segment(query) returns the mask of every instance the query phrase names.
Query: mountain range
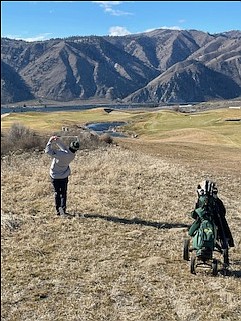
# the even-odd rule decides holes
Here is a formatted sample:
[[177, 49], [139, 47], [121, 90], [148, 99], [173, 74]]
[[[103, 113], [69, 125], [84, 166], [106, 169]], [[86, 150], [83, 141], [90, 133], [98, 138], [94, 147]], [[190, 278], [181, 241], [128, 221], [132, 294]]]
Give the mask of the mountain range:
[[241, 31], [231, 31], [215, 34], [211, 34], [196, 30], [181, 30], [157, 29], [150, 32], [121, 36], [76, 36], [65, 38], [50, 39], [45, 41], [31, 42], [6, 38], [1, 38], [1, 103], [4, 104], [43, 98], [62, 102], [74, 100], [107, 99], [114, 102], [137, 103], [184, 103], [205, 101], [217, 99], [231, 99], [241, 96]]

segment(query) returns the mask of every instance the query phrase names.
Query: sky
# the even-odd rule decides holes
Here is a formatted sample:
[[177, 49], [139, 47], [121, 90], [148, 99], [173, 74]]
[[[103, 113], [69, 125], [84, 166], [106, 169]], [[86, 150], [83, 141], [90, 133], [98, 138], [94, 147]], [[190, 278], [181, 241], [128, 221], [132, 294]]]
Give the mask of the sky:
[[116, 36], [120, 36], [145, 32], [157, 29], [165, 29], [188, 30], [193, 29], [213, 34], [233, 30], [241, 30], [241, 1], [1, 1], [1, 37], [6, 37], [16, 39], [21, 39], [27, 41], [39, 41], [54, 38], [63, 38], [71, 36], [88, 36], [92, 35], [103, 36], [109, 35]]

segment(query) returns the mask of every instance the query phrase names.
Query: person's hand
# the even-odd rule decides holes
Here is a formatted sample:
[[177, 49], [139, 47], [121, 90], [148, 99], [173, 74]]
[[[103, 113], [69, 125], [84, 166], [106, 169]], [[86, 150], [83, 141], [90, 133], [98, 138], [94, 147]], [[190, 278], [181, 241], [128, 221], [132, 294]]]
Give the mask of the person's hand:
[[53, 136], [50, 138], [50, 142], [55, 141], [58, 139], [58, 136]]

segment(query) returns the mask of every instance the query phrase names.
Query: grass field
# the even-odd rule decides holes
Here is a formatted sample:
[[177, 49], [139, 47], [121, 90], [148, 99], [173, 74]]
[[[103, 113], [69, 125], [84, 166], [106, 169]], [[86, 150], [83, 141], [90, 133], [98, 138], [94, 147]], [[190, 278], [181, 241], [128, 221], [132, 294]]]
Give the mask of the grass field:
[[50, 113], [46, 112], [35, 112], [13, 113], [2, 119], [2, 130], [8, 130], [13, 123], [20, 123], [32, 129], [43, 133], [48, 132], [59, 130], [63, 127], [67, 126], [65, 127], [76, 125], [83, 125], [88, 122], [116, 121], [121, 120], [126, 120], [132, 117], [130, 113], [114, 111], [109, 114], [105, 112], [103, 108], [98, 108], [89, 110], [81, 111], [69, 111], [71, 112], [63, 111]]
[[173, 111], [161, 110], [157, 111], [129, 110], [115, 110], [110, 113], [106, 113], [102, 107], [85, 111], [57, 112], [52, 113], [36, 112], [12, 113], [1, 120], [2, 130], [8, 130], [13, 123], [20, 123], [36, 131], [47, 133], [52, 131], [61, 130], [61, 128], [66, 126], [83, 125], [88, 122], [125, 121], [130, 122], [126, 129], [127, 131], [134, 132], [143, 138], [148, 137], [147, 139], [167, 141], [187, 142], [228, 145], [237, 147], [241, 146], [241, 137], [240, 133], [241, 121], [241, 110], [225, 108], [196, 113], [182, 113]]
[[[241, 110], [223, 109], [188, 115], [169, 111], [147, 112], [114, 111], [109, 114], [100, 109], [80, 113], [28, 114], [10, 115], [2, 119], [2, 129], [6, 130], [16, 121], [41, 132], [46, 136], [66, 125], [82, 124], [95, 121], [120, 120], [129, 121], [125, 130], [130, 134], [130, 138], [115, 138], [115, 144], [94, 150], [80, 150], [72, 164], [68, 195], [68, 206], [69, 218], [59, 218], [55, 216], [53, 194], [48, 175], [50, 160], [44, 153], [26, 153], [3, 156], [1, 169], [2, 199], [1, 225], [2, 251], [2, 285], [1, 316], [3, 321], [53, 321], [200, 321], [237, 321], [241, 319], [241, 135]], [[235, 247], [230, 249], [230, 274], [224, 277], [220, 261], [218, 277], [212, 276], [209, 270], [199, 269], [196, 275], [190, 274], [190, 263], [182, 259], [183, 241], [187, 236], [187, 228], [192, 222], [190, 215], [196, 200], [196, 185], [206, 177], [215, 180], [219, 188], [219, 195], [227, 209], [227, 219], [235, 240]], [[214, 254], [218, 259], [223, 260], [218, 254]], [[133, 132], [138, 138], [131, 138]]]

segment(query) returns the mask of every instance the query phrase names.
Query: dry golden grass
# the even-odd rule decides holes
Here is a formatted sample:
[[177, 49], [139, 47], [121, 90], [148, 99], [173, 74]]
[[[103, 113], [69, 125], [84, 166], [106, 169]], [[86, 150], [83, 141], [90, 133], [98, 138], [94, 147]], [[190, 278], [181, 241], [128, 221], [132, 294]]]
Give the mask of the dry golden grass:
[[[2, 243], [2, 320], [7, 321], [160, 321], [221, 321], [238, 321], [241, 317], [241, 179], [240, 168], [241, 152], [240, 145], [230, 144], [211, 144], [202, 140], [197, 144], [190, 139], [180, 141], [178, 135], [176, 140], [168, 141], [160, 139], [115, 139], [119, 144], [91, 151], [85, 150], [79, 151], [71, 165], [72, 173], [69, 180], [68, 201], [69, 218], [55, 217], [53, 194], [48, 174], [51, 159], [43, 153], [25, 154], [6, 156], [2, 159], [2, 213], [1, 217]], [[189, 263], [182, 258], [183, 241], [187, 236], [187, 226], [193, 223], [190, 214], [196, 200], [196, 185], [205, 178], [215, 179], [219, 188], [219, 194], [227, 209], [227, 219], [234, 237], [235, 247], [230, 249], [230, 275], [224, 277], [220, 263], [218, 276], [212, 276], [209, 270], [199, 269], [196, 275], [191, 274]]]
[[[8, 321], [33, 320], [82, 320], [134, 321], [185, 320], [240, 320], [241, 312], [240, 290], [241, 260], [241, 228], [240, 224], [241, 200], [240, 175], [234, 174], [231, 170], [223, 171], [210, 166], [199, 168], [195, 162], [189, 163], [189, 158], [179, 158], [174, 149], [169, 151], [172, 155], [166, 153], [167, 148], [158, 146], [159, 155], [155, 155], [155, 146], [149, 154], [150, 144], [143, 143], [141, 151], [130, 150], [134, 147], [123, 140], [119, 145], [93, 151], [80, 151], [72, 165], [72, 174], [70, 178], [68, 196], [68, 210], [72, 218], [55, 218], [52, 191], [48, 176], [50, 160], [45, 154], [24, 154], [17, 156], [7, 156], [2, 161], [2, 320]], [[190, 273], [189, 263], [182, 259], [183, 240], [187, 234], [187, 227], [192, 221], [189, 215], [193, 208], [196, 197], [196, 184], [207, 176], [217, 181], [220, 189], [220, 196], [227, 207], [227, 218], [233, 233], [236, 247], [230, 250], [230, 276], [222, 276], [221, 269], [217, 277], [211, 276], [209, 271], [200, 269], [196, 276]]]

